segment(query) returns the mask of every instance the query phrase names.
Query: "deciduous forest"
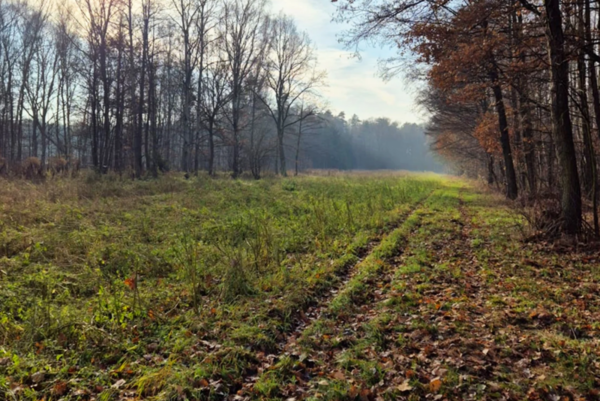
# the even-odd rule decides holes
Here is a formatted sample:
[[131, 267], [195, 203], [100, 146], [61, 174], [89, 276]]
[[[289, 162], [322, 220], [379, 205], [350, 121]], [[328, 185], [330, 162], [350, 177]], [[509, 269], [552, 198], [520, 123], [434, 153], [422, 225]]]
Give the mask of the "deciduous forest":
[[[0, 401], [236, 401], [597, 400], [600, 396], [600, 243], [598, 210], [600, 3], [592, 0], [294, 0], [276, 4], [261, 0], [0, 0]], [[320, 50], [317, 44], [335, 26], [339, 46]], [[351, 93], [353, 105], [326, 88], [332, 73], [338, 93]], [[395, 79], [403, 79], [405, 94], [389, 94]], [[329, 13], [327, 30], [316, 29], [321, 13]], [[335, 65], [329, 52], [355, 57]], [[372, 114], [374, 98], [377, 113], [391, 104], [399, 112]], [[376, 73], [382, 81], [349, 82]], [[406, 111], [409, 95], [419, 110]]]
[[311, 39], [286, 15], [271, 15], [265, 1], [126, 0], [76, 0], [63, 3], [44, 1], [6, 1], [0, 4], [1, 65], [0, 76], [0, 174], [38, 178], [49, 172], [90, 168], [102, 174], [110, 172], [140, 178], [174, 170], [190, 173], [228, 171], [235, 177], [247, 173], [258, 179], [265, 171], [286, 174], [312, 168], [441, 170], [430, 153], [421, 129], [411, 126], [401, 127], [385, 118], [363, 122], [356, 116], [347, 122], [343, 112], [335, 115], [322, 106], [319, 90], [326, 82], [326, 72], [320, 70]]
[[[404, 54], [410, 52], [412, 74], [425, 80], [427, 87], [421, 94], [420, 102], [432, 115], [427, 132], [434, 140], [434, 148], [475, 176], [485, 176], [490, 184], [499, 182], [508, 198], [515, 199], [521, 194], [557, 193], [560, 200], [560, 221], [555, 224], [556, 230], [573, 233], [579, 232], [583, 223], [593, 219], [593, 230], [599, 234], [597, 211], [597, 150], [600, 143], [600, 99], [597, 75], [599, 22], [597, 4], [592, 1], [556, 1], [533, 2], [528, 0], [510, 1], [441, 2], [419, 1], [359, 1], [340, 1], [338, 19], [352, 24], [344, 39], [350, 46], [366, 41], [384, 40], [402, 51], [399, 55], [386, 61], [386, 73], [393, 74], [407, 65]], [[592, 203], [591, 210], [592, 219], [582, 219], [584, 203]]]

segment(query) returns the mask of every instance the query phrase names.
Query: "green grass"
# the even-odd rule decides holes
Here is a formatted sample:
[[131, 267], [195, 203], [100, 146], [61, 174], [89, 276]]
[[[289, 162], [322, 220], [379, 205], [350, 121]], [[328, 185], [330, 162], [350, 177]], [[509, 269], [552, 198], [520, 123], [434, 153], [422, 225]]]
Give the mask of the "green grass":
[[[379, 268], [381, 260], [392, 256], [403, 232], [392, 231], [418, 203], [442, 184], [438, 176], [367, 175], [363, 176], [305, 177], [284, 180], [238, 181], [201, 177], [189, 180], [168, 175], [156, 181], [133, 182], [112, 177], [85, 177], [76, 181], [58, 180], [36, 185], [24, 182], [2, 182], [0, 193], [0, 399], [75, 399], [86, 395], [108, 400], [126, 391], [144, 398], [166, 399], [173, 397], [216, 399], [241, 387], [240, 379], [257, 365], [256, 352], [274, 352], [279, 338], [291, 327], [293, 315], [341, 280], [338, 275], [353, 265], [370, 242], [385, 237], [377, 251], [361, 264], [367, 271]], [[265, 378], [259, 388], [266, 394], [273, 391]]]
[[50, 181], [36, 186], [25, 182], [1, 182], [0, 198], [0, 400], [218, 400], [239, 398], [246, 400], [481, 399], [597, 399], [600, 386], [599, 322], [600, 261], [596, 249], [555, 244], [523, 242], [526, 224], [504, 201], [469, 181], [429, 175], [375, 174], [342, 175], [253, 181], [165, 176], [156, 181], [133, 182], [112, 177], [86, 177], [73, 181]]
[[[597, 399], [600, 373], [598, 346], [599, 325], [591, 318], [600, 309], [593, 289], [598, 290], [598, 260], [594, 251], [557, 253], [549, 244], [523, 244], [523, 222], [505, 203], [465, 182], [447, 180], [397, 229], [384, 240], [371, 256], [386, 248], [387, 239], [394, 242], [395, 253], [386, 253], [381, 264], [369, 263], [370, 256], [358, 265], [358, 272], [328, 306], [326, 311], [303, 332], [301, 340], [291, 353], [313, 360], [313, 366], [296, 366], [290, 371], [269, 371], [269, 378], [278, 377], [272, 383], [270, 395], [282, 399], [293, 397], [300, 399], [353, 400], [370, 397], [387, 400], [400, 399]], [[313, 377], [300, 391], [284, 383], [298, 374]], [[259, 399], [273, 399], [260, 394]]]

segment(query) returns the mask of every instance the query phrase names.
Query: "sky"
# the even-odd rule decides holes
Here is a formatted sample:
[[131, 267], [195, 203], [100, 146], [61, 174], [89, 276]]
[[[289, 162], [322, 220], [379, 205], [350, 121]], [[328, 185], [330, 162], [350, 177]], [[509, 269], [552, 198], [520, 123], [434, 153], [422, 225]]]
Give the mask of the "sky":
[[354, 52], [344, 48], [338, 41], [339, 36], [344, 30], [344, 26], [331, 21], [336, 5], [329, 0], [272, 0], [272, 8], [275, 13], [282, 11], [294, 18], [300, 30], [307, 32], [316, 48], [320, 69], [327, 72], [326, 86], [320, 91], [327, 107], [335, 114], [344, 111], [348, 119], [355, 113], [362, 120], [380, 117], [387, 117], [400, 123], [413, 122], [420, 123], [425, 121], [424, 115], [415, 105], [415, 86], [411, 85], [400, 75], [387, 82], [378, 76], [378, 60], [392, 55], [391, 50], [374, 47], [369, 44], [361, 45], [360, 59], [353, 57]]

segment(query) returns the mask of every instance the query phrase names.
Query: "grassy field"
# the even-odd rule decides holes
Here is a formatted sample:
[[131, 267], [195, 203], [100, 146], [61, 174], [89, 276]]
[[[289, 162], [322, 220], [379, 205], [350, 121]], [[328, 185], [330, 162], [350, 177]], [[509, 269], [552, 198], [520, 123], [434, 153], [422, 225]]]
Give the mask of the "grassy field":
[[557, 245], [523, 242], [524, 220], [497, 198], [467, 182], [442, 176], [389, 174], [336, 175], [250, 181], [166, 176], [157, 181], [135, 182], [91, 177], [73, 181], [49, 181], [39, 186], [22, 182], [1, 182], [0, 200], [0, 400], [28, 400], [196, 400], [307, 399], [322, 400], [469, 399], [595, 399], [600, 383], [599, 255], [590, 250], [573, 251]]

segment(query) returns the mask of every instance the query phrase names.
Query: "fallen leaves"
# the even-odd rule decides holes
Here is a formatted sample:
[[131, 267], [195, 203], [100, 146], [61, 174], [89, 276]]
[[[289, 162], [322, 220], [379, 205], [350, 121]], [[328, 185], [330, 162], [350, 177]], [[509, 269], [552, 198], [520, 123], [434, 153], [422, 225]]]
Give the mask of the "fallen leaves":
[[[553, 265], [544, 258], [514, 256], [504, 249], [472, 245], [485, 242], [472, 236], [470, 223], [455, 225], [451, 233], [445, 224], [443, 212], [430, 219], [431, 226], [420, 235], [411, 239], [408, 252], [397, 260], [398, 269], [411, 263], [420, 266], [415, 273], [396, 275], [397, 284], [385, 284], [382, 276], [367, 283], [359, 305], [349, 305], [344, 311], [324, 320], [326, 328], [310, 344], [318, 344], [319, 350], [304, 348], [297, 352], [307, 353], [332, 372], [328, 378], [351, 383], [348, 394], [353, 398], [359, 398], [362, 389], [368, 389], [376, 399], [390, 389], [404, 396], [413, 393], [424, 399], [429, 392], [435, 401], [447, 398], [466, 399], [476, 394], [501, 394], [506, 398], [522, 399], [528, 396], [504, 385], [506, 378], [525, 388], [528, 383], [541, 383], [554, 377], [550, 363], [556, 362], [555, 349], [538, 352], [545, 340], [540, 342], [538, 330], [548, 330], [567, 319], [567, 313], [557, 314], [552, 298], [544, 295], [551, 288], [566, 288], [563, 283], [549, 276], [544, 269]], [[365, 369], [357, 368], [339, 371], [340, 358], [353, 355], [351, 360], [343, 362], [356, 365], [377, 361], [382, 373], [375, 385], [365, 383]], [[593, 299], [579, 292], [573, 309], [567, 302], [565, 311], [572, 317], [576, 311], [589, 320], [589, 309], [599, 310], [599, 304], [590, 306]], [[371, 341], [365, 327], [387, 313], [394, 317], [386, 326], [378, 326], [385, 338], [379, 343]], [[478, 221], [479, 236], [485, 238], [500, 222]], [[320, 395], [333, 383], [322, 378], [312, 384], [318, 386]], [[586, 324], [578, 324], [577, 330], [570, 328], [571, 338], [579, 338]], [[559, 338], [552, 343], [563, 348], [568, 344]], [[593, 332], [595, 326], [587, 323], [584, 333]], [[357, 354], [345, 352], [353, 349], [354, 344], [359, 344]], [[514, 247], [516, 253], [525, 252], [520, 244]], [[463, 216], [460, 221], [471, 222], [475, 218]], [[384, 346], [382, 352], [373, 352], [379, 346]], [[385, 304], [386, 300], [394, 300], [391, 307]], [[504, 230], [502, 235], [511, 235], [511, 230]], [[520, 268], [519, 260], [530, 269]], [[536, 308], [525, 307], [535, 302]], [[582, 277], [580, 272], [572, 277]], [[368, 374], [376, 375], [376, 369]]]
[[404, 382], [396, 387], [398, 391], [403, 392], [407, 392], [413, 389], [413, 386], [411, 386], [409, 380], [405, 380]]
[[124, 284], [131, 290], [137, 289], [136, 288], [136, 282], [135, 278], [128, 278], [124, 280]]
[[331, 376], [333, 379], [340, 380], [345, 380], [346, 378], [346, 377], [343, 372], [339, 371], [335, 371]]
[[31, 380], [34, 384], [38, 384], [44, 381], [46, 376], [45, 372], [41, 371], [35, 373], [31, 376]]
[[442, 385], [442, 380], [439, 378], [435, 378], [431, 380], [429, 384], [429, 391], [434, 392], [438, 392]]
[[119, 379], [110, 387], [114, 389], [119, 389], [125, 385], [126, 383], [127, 382], [123, 379]]
[[[350, 268], [339, 269], [336, 284], [328, 287], [328, 276], [323, 274], [324, 289], [308, 304], [297, 303], [291, 315], [280, 313], [281, 299], [272, 296], [265, 301], [266, 309], [243, 304], [248, 322], [268, 310], [277, 312], [265, 316], [244, 339], [253, 345], [232, 346], [229, 334], [240, 329], [228, 318], [233, 312], [215, 302], [207, 302], [200, 316], [217, 323], [196, 322], [168, 333], [186, 346], [177, 355], [184, 366], [235, 364], [241, 374], [223, 368], [214, 376], [208, 373], [172, 387], [178, 394], [185, 394], [187, 384], [201, 394], [216, 393], [239, 401], [262, 397], [295, 400], [330, 396], [337, 391], [348, 399], [373, 401], [387, 398], [443, 399], [581, 399], [594, 396], [579, 383], [600, 388], [600, 338], [597, 266], [582, 267], [576, 263], [592, 259], [561, 253], [561, 272], [555, 271], [555, 255], [544, 249], [516, 242], [504, 225], [508, 219], [491, 218], [483, 213], [497, 213], [457, 207], [440, 210], [428, 210], [423, 223], [410, 237], [402, 254], [383, 264], [376, 263], [379, 270], [366, 278], [342, 306], [333, 311], [332, 300], [347, 295], [346, 286], [356, 273]], [[94, 368], [106, 372], [108, 377], [83, 387], [77, 367], [23, 375], [23, 383], [9, 381], [15, 393], [33, 389], [55, 397], [91, 397], [106, 390], [121, 394], [135, 393], [138, 368], [150, 370], [169, 365], [172, 346], [168, 339], [156, 335], [155, 328], [181, 312], [177, 307], [170, 312], [150, 302], [142, 322], [124, 329], [135, 350], [127, 361], [96, 353], [91, 360]], [[268, 396], [257, 393], [257, 384], [266, 377], [274, 383]], [[42, 356], [57, 344], [45, 341], [31, 348]], [[0, 369], [13, 363], [13, 359], [2, 355]], [[69, 334], [57, 338], [67, 346]], [[135, 284], [130, 278], [124, 284], [131, 290]], [[478, 223], [478, 233], [472, 233], [473, 221]], [[568, 383], [549, 390], [551, 383]], [[289, 325], [282, 325], [282, 315], [286, 319]], [[236, 394], [226, 394], [233, 387]], [[449, 225], [450, 217], [457, 222]]]
[[55, 396], [61, 396], [67, 393], [68, 386], [67, 382], [60, 380], [59, 379], [54, 385], [52, 389], [52, 394]]

